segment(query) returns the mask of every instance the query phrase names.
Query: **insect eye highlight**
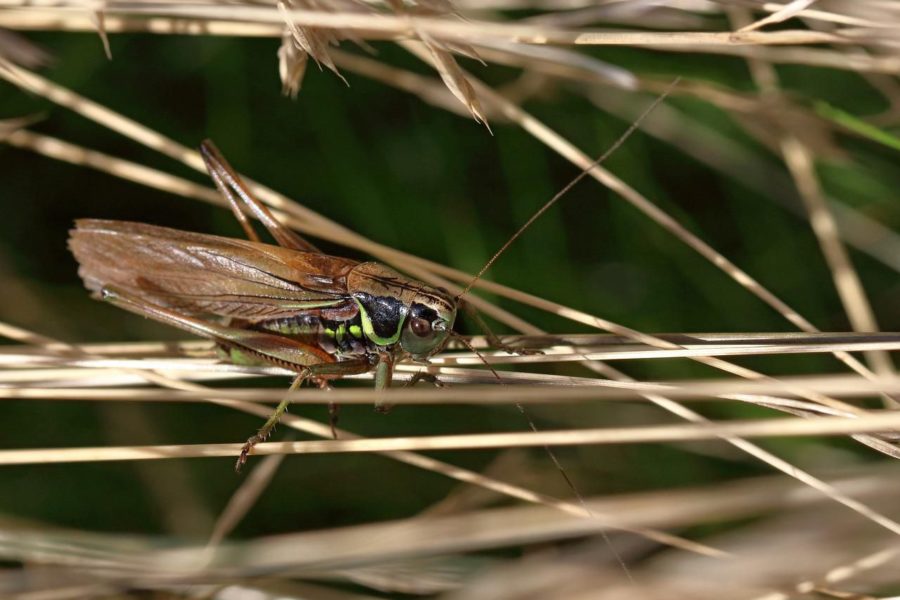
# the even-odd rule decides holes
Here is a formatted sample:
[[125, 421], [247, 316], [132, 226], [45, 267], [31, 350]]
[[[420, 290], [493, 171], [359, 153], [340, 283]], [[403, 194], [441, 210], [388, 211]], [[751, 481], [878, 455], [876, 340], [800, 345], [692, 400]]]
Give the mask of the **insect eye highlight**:
[[415, 335], [419, 337], [426, 337], [432, 334], [432, 327], [431, 322], [426, 319], [418, 317], [413, 317], [410, 321], [410, 328]]

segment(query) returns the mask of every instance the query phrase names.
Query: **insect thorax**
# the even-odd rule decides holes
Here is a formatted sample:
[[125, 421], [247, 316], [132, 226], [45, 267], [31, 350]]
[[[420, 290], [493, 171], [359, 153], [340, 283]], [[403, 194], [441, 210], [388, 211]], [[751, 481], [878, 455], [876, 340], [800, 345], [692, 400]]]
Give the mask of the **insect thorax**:
[[[406, 279], [396, 272], [375, 263], [363, 263], [354, 268], [347, 277], [347, 299], [331, 306], [306, 309], [289, 316], [242, 323], [243, 327], [272, 333], [290, 338], [318, 349], [339, 360], [388, 353], [397, 356], [408, 353], [414, 357], [425, 358], [441, 347], [455, 316], [455, 308], [444, 292], [430, 288], [421, 283]], [[406, 325], [408, 317], [423, 321], [427, 331], [416, 334]], [[245, 362], [231, 351], [229, 357], [236, 362]], [[432, 324], [444, 325], [441, 331], [431, 330]]]

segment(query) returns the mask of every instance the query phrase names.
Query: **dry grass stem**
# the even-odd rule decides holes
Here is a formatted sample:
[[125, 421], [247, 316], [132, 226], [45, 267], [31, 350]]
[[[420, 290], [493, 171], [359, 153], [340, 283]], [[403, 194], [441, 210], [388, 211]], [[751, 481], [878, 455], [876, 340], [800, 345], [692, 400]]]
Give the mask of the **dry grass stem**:
[[[610, 524], [609, 518], [590, 510], [581, 505], [536, 492], [422, 455], [405, 451], [392, 451], [382, 453], [389, 458], [418, 468], [434, 472], [467, 484], [476, 485], [499, 494], [550, 507], [581, 518], [596, 520], [603, 518]], [[647, 528], [610, 525], [639, 535], [662, 544], [705, 555], [717, 556], [722, 554], [707, 545], [664, 532]], [[285, 425], [326, 439], [336, 433], [343, 439], [362, 439], [352, 433], [297, 416], [286, 414], [281, 419]], [[248, 510], [252, 497], [248, 494], [236, 496], [230, 510], [222, 514], [210, 538], [203, 560], [208, 560], [209, 549], [216, 541], [218, 536], [224, 533], [238, 517], [240, 512]], [[46, 337], [36, 336], [25, 330], [0, 323], [0, 331], [9, 336], [22, 341], [28, 340], [57, 347], [56, 352], [81, 354], [77, 347], [61, 343]], [[154, 372], [138, 372], [146, 381], [174, 390], [201, 392], [206, 388]], [[215, 404], [247, 412], [265, 418], [271, 413], [269, 409], [243, 401], [213, 397], [208, 400]], [[266, 479], [261, 476], [257, 486], [264, 486]]]
[[[680, 442], [721, 438], [802, 436], [809, 435], [840, 435], [884, 431], [900, 428], [900, 414], [889, 411], [848, 419], [831, 417], [785, 418], [748, 421], [695, 423], [614, 429], [610, 428], [529, 432], [328, 440], [296, 442], [267, 442], [256, 445], [253, 452], [260, 455], [293, 454], [395, 452], [587, 445]], [[131, 460], [155, 460], [175, 458], [218, 457], [237, 457], [241, 450], [241, 443], [209, 444], [6, 450], [0, 451], [0, 465], [14, 465]], [[891, 523], [888, 528], [900, 535], [900, 525]]]
[[[809, 222], [817, 238], [824, 257], [831, 271], [836, 288], [853, 329], [862, 332], [874, 332], [880, 330], [870, 303], [866, 295], [859, 277], [839, 236], [836, 220], [825, 199], [815, 171], [812, 152], [792, 130], [790, 121], [783, 121], [779, 142], [782, 155], [791, 174], [809, 215]], [[750, 70], [756, 84], [766, 99], [777, 104], [783, 101], [776, 72], [771, 65], [758, 59], [750, 59]], [[881, 352], [867, 352], [866, 357], [875, 372], [883, 375], [893, 373], [893, 366], [889, 356]], [[733, 21], [740, 23], [749, 19], [749, 14], [739, 9], [733, 9]], [[798, 12], [805, 7], [803, 1], [792, 2], [793, 6], [784, 8], [789, 17], [793, 8]], [[886, 401], [896, 408], [900, 405], [893, 399], [887, 397]]]
[[[418, 555], [441, 552], [440, 547], [453, 542], [457, 551], [508, 545], [523, 539], [545, 539], [589, 535], [603, 529], [603, 524], [587, 522], [540, 507], [504, 507], [430, 519], [408, 519], [379, 524], [286, 535], [231, 543], [219, 549], [213, 562], [197, 559], [208, 556], [205, 547], [180, 544], [176, 548], [159, 550], [150, 540], [136, 536], [93, 535], [93, 548], [89, 548], [78, 535], [61, 532], [32, 532], [7, 541], [7, 556], [35, 559], [42, 550], [44, 563], [68, 563], [91, 569], [106, 568], [106, 576], [114, 578], [126, 571], [136, 570], [149, 579], [215, 577], [227, 573], [258, 572], [262, 569], [284, 572], [296, 569], [329, 569], [361, 562], [388, 563], [407, 555], [403, 542], [408, 534], [419, 533], [420, 544], [414, 549]], [[616, 514], [635, 527], [675, 527], [721, 519], [738, 518], [780, 508], [814, 509], [820, 500], [806, 490], [770, 479], [733, 482], [722, 486], [587, 500], [590, 509], [600, 514]], [[876, 484], [872, 479], [857, 478], [833, 481], [836, 488], [870, 498], [888, 495], [894, 488]], [[254, 564], [237, 564], [240, 555], [254, 558]], [[384, 542], [376, 546], [360, 541], [374, 539]]]
[[[287, 9], [236, 4], [226, 7], [198, 4], [134, 4], [120, 7], [110, 1], [103, 10], [106, 14], [114, 16], [141, 16], [220, 21], [229, 20], [259, 24], [282, 24], [286, 18], [295, 25], [308, 27], [353, 30], [369, 39], [417, 37], [420, 31], [432, 36], [470, 40], [483, 38], [532, 44], [583, 45], [617, 45], [663, 47], [674, 46], [714, 46], [836, 44], [849, 43], [839, 34], [803, 30], [730, 32], [658, 32], [576, 31], [509, 23], [391, 15], [370, 13], [348, 13]], [[59, 2], [45, 9], [61, 15], [85, 9], [90, 5], [81, 1]], [[21, 7], [20, 0], [2, 0], [0, 6]], [[38, 1], [31, 0], [29, 9], [35, 11], [43, 10]]]
[[[595, 400], [621, 401], [638, 399], [645, 394], [663, 394], [681, 399], [699, 399], [738, 395], [802, 397], [825, 390], [835, 397], [864, 398], [883, 393], [896, 393], [900, 388], [900, 377], [895, 376], [880, 378], [874, 381], [850, 375], [811, 376], [748, 380], [734, 379], [684, 381], [680, 382], [647, 382], [588, 379], [589, 384], [574, 386], [472, 386], [441, 389], [423, 386], [382, 390], [355, 388], [328, 390], [304, 389], [287, 394], [295, 403], [325, 403], [330, 400], [341, 403], [366, 404], [388, 399], [395, 404], [505, 404], [518, 401], [525, 403], [556, 403]], [[169, 390], [130, 388], [126, 389], [92, 389], [49, 387], [17, 387], [0, 387], [0, 398], [26, 400], [161, 401], [202, 401], [214, 398], [257, 402], [262, 401], [273, 402], [286, 395], [283, 390], [269, 388]], [[858, 407], [840, 404], [852, 414], [864, 414]], [[140, 371], [143, 375], [152, 376], [153, 371]]]

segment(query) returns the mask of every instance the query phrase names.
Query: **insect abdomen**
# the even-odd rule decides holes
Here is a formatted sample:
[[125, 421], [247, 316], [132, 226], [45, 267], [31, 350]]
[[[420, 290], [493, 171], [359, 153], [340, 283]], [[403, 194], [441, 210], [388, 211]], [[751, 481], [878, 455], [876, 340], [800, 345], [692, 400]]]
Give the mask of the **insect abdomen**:
[[301, 314], [296, 316], [265, 321], [256, 324], [255, 328], [261, 329], [296, 339], [300, 341], [320, 348], [326, 352], [339, 356], [357, 356], [369, 354], [373, 349], [369, 347], [368, 341], [363, 333], [359, 315], [348, 319], [332, 320], [317, 315]]

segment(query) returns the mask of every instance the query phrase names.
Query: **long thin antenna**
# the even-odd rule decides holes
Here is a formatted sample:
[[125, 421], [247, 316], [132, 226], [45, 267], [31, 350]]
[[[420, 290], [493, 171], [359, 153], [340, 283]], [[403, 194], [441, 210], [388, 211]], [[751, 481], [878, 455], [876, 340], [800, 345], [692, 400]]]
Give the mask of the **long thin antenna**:
[[509, 238], [473, 278], [456, 298], [458, 300], [467, 294], [472, 287], [507, 249], [514, 242], [540, 217], [548, 210], [564, 195], [573, 187], [589, 174], [592, 169], [602, 163], [624, 143], [635, 131], [646, 117], [668, 96], [681, 80], [680, 76], [673, 80], [660, 96], [656, 98], [653, 102], [605, 152], [584, 169], [536, 212]]

